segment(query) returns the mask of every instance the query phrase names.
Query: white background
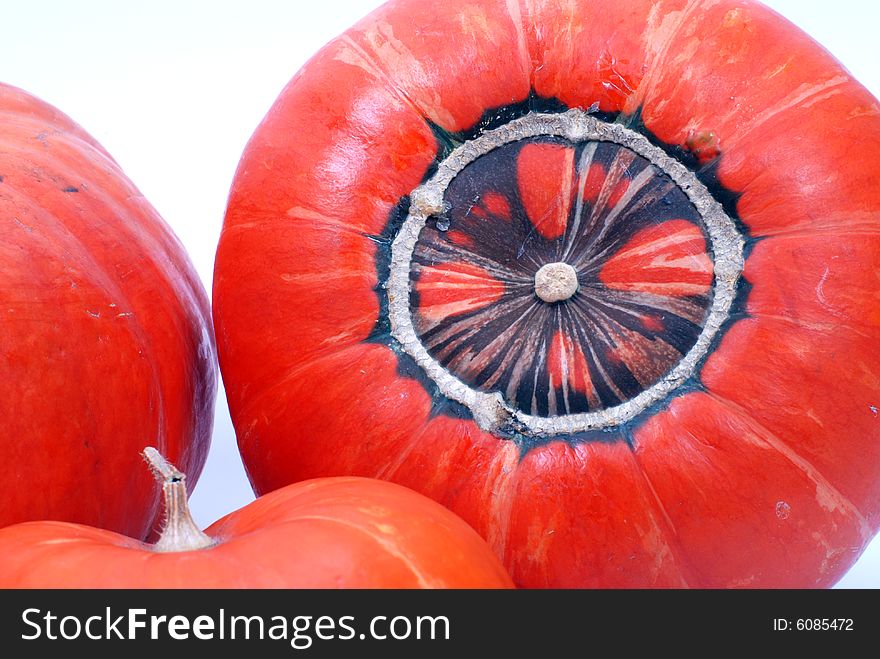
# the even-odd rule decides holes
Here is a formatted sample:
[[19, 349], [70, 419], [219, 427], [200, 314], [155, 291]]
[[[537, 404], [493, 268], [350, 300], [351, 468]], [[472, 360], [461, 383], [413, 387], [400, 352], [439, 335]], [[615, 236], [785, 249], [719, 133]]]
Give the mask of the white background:
[[[0, 80], [24, 89], [66, 112], [102, 143], [180, 237], [210, 293], [213, 262], [230, 184], [244, 145], [286, 82], [315, 51], [381, 3], [377, 0], [221, 0], [81, 1], [0, 0]], [[772, 0], [767, 3], [813, 36], [846, 65], [857, 79], [880, 97], [880, 53], [876, 27], [880, 22], [880, 4], [872, 0]], [[222, 389], [218, 398], [213, 443], [206, 467], [191, 500], [195, 517], [202, 527], [253, 499], [238, 453]], [[878, 537], [838, 586], [880, 588], [880, 541]]]

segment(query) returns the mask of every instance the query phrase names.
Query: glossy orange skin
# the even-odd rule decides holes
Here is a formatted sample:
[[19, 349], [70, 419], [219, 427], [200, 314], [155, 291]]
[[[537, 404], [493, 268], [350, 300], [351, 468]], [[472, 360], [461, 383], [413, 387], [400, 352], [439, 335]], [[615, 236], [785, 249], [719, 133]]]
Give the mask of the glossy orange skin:
[[[319, 52], [287, 86], [248, 144], [233, 185], [215, 269], [214, 299], [220, 363], [246, 469], [258, 493], [301, 479], [334, 474], [378, 476], [416, 488], [455, 510], [486, 538], [522, 587], [819, 587], [831, 585], [853, 564], [880, 525], [880, 281], [880, 106], [832, 57], [802, 32], [757, 2], [658, 0], [587, 1], [401, 0], [386, 4]], [[379, 316], [375, 242], [396, 203], [421, 183], [439, 150], [428, 121], [452, 132], [470, 129], [485, 110], [524, 101], [530, 91], [573, 107], [597, 107], [626, 123], [637, 116], [659, 141], [690, 153], [701, 168], [713, 166], [721, 186], [739, 195], [735, 209], [751, 239], [743, 276], [750, 286], [743, 316], [734, 321], [700, 370], [701, 389], [681, 392], [624, 433], [608, 432], [607, 441], [571, 444], [557, 440], [525, 450], [480, 429], [473, 421], [432, 414], [432, 399], [419, 382], [398, 373], [395, 353], [368, 338]]]
[[264, 496], [212, 524], [205, 532], [218, 542], [212, 547], [195, 551], [156, 553], [147, 545], [108, 531], [67, 523], [33, 522], [0, 529], [0, 588], [512, 588], [511, 579], [486, 543], [462, 520], [435, 502], [406, 488], [385, 481], [357, 478], [327, 478], [294, 484]]
[[206, 458], [210, 440], [216, 384], [215, 349], [207, 296], [178, 239], [106, 152], [80, 127], [53, 107], [16, 88], [0, 85], [0, 391], [5, 411], [0, 422], [0, 526], [29, 520], [52, 519], [95, 525], [142, 539], [150, 532], [158, 512], [160, 490], [144, 470], [140, 451], [154, 444], [190, 474], [194, 485]]

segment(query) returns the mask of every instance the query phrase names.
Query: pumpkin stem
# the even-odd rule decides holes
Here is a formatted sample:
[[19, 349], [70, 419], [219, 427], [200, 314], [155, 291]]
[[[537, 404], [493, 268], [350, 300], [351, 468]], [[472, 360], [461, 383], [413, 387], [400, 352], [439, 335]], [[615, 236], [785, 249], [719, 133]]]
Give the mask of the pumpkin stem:
[[186, 475], [171, 464], [154, 447], [146, 447], [142, 453], [157, 479], [162, 485], [164, 499], [165, 523], [159, 539], [152, 547], [156, 552], [173, 552], [197, 550], [213, 546], [215, 541], [199, 529], [192, 517], [188, 504], [188, 496], [185, 483]]

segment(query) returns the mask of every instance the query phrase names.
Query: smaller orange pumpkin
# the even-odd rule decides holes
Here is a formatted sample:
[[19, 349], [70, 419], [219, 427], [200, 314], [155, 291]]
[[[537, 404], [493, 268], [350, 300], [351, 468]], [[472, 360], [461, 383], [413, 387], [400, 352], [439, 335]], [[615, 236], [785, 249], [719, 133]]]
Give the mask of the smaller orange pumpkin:
[[153, 546], [110, 531], [72, 523], [47, 521], [27, 522], [0, 529], [0, 588], [512, 588], [510, 577], [486, 544], [463, 520], [432, 500], [409, 489], [388, 482], [358, 477], [324, 478], [301, 482], [268, 494], [214, 523], [204, 533], [197, 527], [188, 510], [185, 476], [150, 447], [143, 453], [163, 487], [167, 521], [160, 539]]

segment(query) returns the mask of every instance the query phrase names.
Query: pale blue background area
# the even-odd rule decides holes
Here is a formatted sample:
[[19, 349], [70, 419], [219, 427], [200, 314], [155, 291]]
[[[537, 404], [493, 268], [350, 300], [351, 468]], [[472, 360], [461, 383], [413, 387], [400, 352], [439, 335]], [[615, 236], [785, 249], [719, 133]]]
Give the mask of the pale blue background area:
[[[149, 2], [30, 0], [23, 2], [0, 1], [0, 79], [35, 94], [69, 114], [104, 145], [180, 237], [208, 288], [228, 190], [245, 143], [286, 82], [315, 51], [379, 4], [377, 0], [235, 1], [153, 0]], [[880, 4], [870, 0], [774, 0], [766, 3], [807, 31], [843, 62], [876, 96], [880, 96], [880, 45], [877, 38]], [[238, 454], [223, 392], [218, 398], [213, 445], [208, 462], [191, 501], [196, 519], [204, 526], [253, 499]], [[880, 537], [839, 584], [843, 587], [880, 587]]]

